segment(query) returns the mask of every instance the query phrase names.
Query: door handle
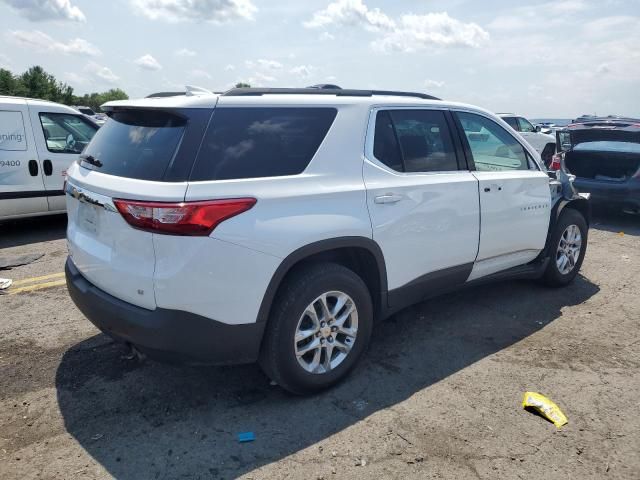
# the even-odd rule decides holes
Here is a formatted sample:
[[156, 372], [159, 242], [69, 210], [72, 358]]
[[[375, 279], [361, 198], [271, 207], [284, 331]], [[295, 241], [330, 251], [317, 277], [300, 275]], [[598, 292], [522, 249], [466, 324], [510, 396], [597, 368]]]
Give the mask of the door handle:
[[48, 159], [45, 159], [43, 162], [43, 170], [45, 175], [48, 176], [52, 175], [53, 170], [52, 161]]
[[382, 195], [379, 195], [374, 198], [374, 202], [377, 204], [393, 204], [398, 202], [403, 199], [403, 195], [393, 194], [386, 194]]
[[31, 176], [37, 176], [38, 174], [38, 164], [36, 160], [30, 160], [28, 163], [28, 169]]

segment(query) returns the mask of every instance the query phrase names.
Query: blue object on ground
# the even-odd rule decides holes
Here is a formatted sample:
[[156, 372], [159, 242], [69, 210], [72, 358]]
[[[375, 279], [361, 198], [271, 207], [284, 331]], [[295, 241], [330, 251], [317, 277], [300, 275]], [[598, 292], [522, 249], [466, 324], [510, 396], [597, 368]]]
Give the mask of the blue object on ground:
[[255, 434], [252, 432], [243, 432], [238, 434], [238, 441], [241, 443], [250, 442], [255, 440]]

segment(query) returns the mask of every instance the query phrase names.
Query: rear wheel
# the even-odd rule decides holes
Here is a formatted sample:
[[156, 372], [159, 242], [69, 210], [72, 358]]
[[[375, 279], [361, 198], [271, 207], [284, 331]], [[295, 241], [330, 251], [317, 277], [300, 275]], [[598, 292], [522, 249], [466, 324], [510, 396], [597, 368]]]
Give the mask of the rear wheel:
[[329, 263], [310, 266], [291, 275], [279, 292], [268, 326], [261, 354], [260, 363], [265, 373], [287, 391], [297, 394], [309, 394], [326, 388], [342, 380], [355, 365], [367, 347], [372, 329], [373, 308], [369, 291], [361, 278], [352, 271], [338, 264]]
[[551, 286], [564, 286], [571, 282], [579, 271], [586, 252], [588, 229], [584, 216], [576, 210], [568, 208], [561, 213], [550, 240], [550, 260], [544, 275], [544, 282]]

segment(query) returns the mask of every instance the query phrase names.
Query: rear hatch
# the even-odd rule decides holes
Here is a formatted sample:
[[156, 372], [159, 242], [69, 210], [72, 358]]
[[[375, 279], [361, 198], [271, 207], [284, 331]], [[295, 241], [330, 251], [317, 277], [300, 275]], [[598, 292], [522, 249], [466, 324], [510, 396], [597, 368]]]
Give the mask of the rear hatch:
[[67, 194], [69, 253], [75, 266], [90, 282], [111, 295], [138, 306], [153, 309], [156, 305], [153, 284], [155, 257], [152, 235], [148, 228], [132, 228], [132, 221], [144, 222], [146, 212], [167, 211], [163, 219], [174, 220], [168, 216], [176, 214], [174, 210], [152, 207], [160, 202], [178, 203], [184, 201], [188, 178], [205, 129], [213, 108], [166, 109], [148, 108], [114, 107], [109, 113], [110, 118], [94, 137], [79, 159], [68, 171]]
[[615, 122], [570, 125], [567, 129], [557, 132], [557, 143], [564, 152], [564, 160], [566, 168], [577, 177], [598, 181], [622, 183], [640, 175], [640, 124]]

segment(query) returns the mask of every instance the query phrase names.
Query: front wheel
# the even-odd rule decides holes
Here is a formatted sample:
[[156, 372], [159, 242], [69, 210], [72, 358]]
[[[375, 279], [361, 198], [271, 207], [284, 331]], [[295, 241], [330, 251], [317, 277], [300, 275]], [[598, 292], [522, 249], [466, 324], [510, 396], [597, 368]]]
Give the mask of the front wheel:
[[343, 379], [355, 365], [367, 347], [371, 335], [373, 314], [372, 301], [367, 287], [361, 278], [352, 271], [338, 264], [329, 263], [312, 265], [293, 273], [286, 281], [279, 292], [267, 329], [261, 353], [260, 363], [265, 373], [287, 391], [296, 394], [307, 394], [325, 389]]
[[551, 237], [549, 246], [550, 260], [544, 275], [543, 280], [547, 285], [557, 287], [566, 285], [572, 281], [579, 271], [586, 252], [588, 233], [587, 223], [583, 215], [575, 209], [567, 208], [561, 213]]

